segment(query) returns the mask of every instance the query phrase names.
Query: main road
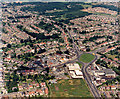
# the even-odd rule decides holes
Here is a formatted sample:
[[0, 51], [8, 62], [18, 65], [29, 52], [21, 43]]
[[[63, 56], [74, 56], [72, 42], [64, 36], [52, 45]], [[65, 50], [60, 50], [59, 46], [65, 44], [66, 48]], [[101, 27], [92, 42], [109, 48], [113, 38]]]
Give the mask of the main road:
[[83, 75], [91, 91], [91, 92], [96, 99], [101, 98], [101, 96], [98, 91], [91, 78], [91, 77], [88, 72], [88, 68], [90, 65], [91, 64], [97, 59], [97, 56], [95, 55], [94, 61], [93, 59], [90, 63], [87, 63], [89, 64], [83, 63], [82, 69]]
[[[83, 67], [82, 65], [82, 69], [83, 75], [89, 87], [91, 92], [95, 98], [96, 99], [101, 98], [101, 96], [98, 91], [96, 87], [92, 81], [90, 74], [88, 73], [88, 69], [89, 65], [93, 63], [97, 58], [97, 55], [95, 55], [94, 61], [93, 59], [90, 63], [84, 63], [79, 60], [79, 59], [82, 53], [83, 54], [83, 52], [81, 52], [78, 48], [78, 47], [74, 41], [74, 38], [72, 37], [70, 32], [72, 32], [67, 29], [69, 36], [72, 40], [73, 42], [74, 49], [77, 55], [78, 62], [82, 63]], [[94, 52], [96, 53], [96, 51]], [[90, 52], [89, 54], [91, 54]]]
[[[73, 60], [60, 64], [55, 66], [56, 67], [62, 66], [62, 65], [73, 62], [77, 61], [82, 64], [82, 69], [83, 75], [89, 87], [91, 92], [93, 95], [95, 99], [97, 99], [101, 98], [101, 96], [93, 82], [91, 78], [91, 76], [88, 72], [88, 68], [90, 65], [91, 64], [97, 60], [97, 55], [95, 55], [95, 58], [89, 63], [84, 63], [79, 60], [80, 56], [85, 52], [79, 50], [79, 49], [75, 42], [73, 37], [72, 37], [71, 33], [73, 33], [73, 31], [69, 31], [68, 26], [66, 26], [66, 28], [68, 32], [69, 37], [71, 38], [73, 43], [72, 42], [73, 45], [73, 49], [75, 53], [76, 51], [77, 58], [76, 58]], [[96, 54], [98, 52], [106, 49], [106, 47], [101, 47], [103, 48], [98, 48], [98, 49], [94, 51], [89, 53], [90, 54], [95, 53]]]

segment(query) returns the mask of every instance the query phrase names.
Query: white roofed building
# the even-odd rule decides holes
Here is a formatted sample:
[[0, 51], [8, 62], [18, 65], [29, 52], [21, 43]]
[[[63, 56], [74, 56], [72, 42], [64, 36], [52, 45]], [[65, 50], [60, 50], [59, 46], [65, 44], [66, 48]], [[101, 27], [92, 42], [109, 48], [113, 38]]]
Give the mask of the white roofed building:
[[66, 65], [68, 68], [70, 72], [70, 76], [73, 78], [83, 78], [83, 72], [82, 74], [81, 69], [79, 65], [80, 64], [75, 63], [71, 63]]
[[75, 74], [78, 76], [82, 76], [84, 74], [79, 70], [75, 70]]

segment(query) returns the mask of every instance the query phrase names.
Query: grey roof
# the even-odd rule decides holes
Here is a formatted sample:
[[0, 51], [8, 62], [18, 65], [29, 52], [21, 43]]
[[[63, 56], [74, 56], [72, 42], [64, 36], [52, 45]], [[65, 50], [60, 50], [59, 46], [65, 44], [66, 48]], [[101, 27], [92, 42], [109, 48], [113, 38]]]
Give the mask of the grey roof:
[[115, 72], [111, 69], [104, 69], [105, 74], [115, 74]]
[[104, 73], [104, 71], [102, 70], [97, 70], [94, 72], [99, 73]]

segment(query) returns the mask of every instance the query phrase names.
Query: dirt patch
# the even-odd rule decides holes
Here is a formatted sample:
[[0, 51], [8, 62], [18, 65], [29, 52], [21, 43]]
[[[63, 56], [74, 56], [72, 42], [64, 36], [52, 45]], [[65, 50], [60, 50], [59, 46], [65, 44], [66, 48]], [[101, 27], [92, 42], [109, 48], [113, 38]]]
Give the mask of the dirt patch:
[[56, 86], [55, 85], [55, 90], [58, 91], [60, 89]]
[[59, 83], [64, 83], [65, 81], [64, 80], [60, 80]]
[[80, 80], [78, 80], [74, 83], [78, 84], [81, 84]]
[[73, 85], [73, 81], [71, 80], [68, 81], [70, 85]]
[[64, 91], [69, 91], [66, 89], [64, 89]]
[[71, 88], [71, 90], [75, 90], [75, 88]]

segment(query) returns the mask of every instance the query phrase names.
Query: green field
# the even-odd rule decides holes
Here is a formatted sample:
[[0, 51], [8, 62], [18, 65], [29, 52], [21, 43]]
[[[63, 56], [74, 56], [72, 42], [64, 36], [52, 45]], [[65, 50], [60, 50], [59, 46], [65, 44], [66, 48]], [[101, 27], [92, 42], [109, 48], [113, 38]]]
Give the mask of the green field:
[[50, 97], [92, 97], [92, 95], [89, 90], [84, 80], [82, 79], [70, 79], [68, 80], [61, 80], [57, 81], [57, 84], [52, 84], [49, 86], [50, 90]]
[[85, 8], [88, 8], [93, 6], [91, 5], [80, 4]]
[[94, 55], [85, 53], [86, 54], [82, 54], [80, 57], [80, 61], [86, 63], [88, 63], [92, 61], [95, 57]]
[[108, 54], [106, 55], [108, 58], [112, 58], [114, 61], [114, 58], [118, 55], [112, 55]]

